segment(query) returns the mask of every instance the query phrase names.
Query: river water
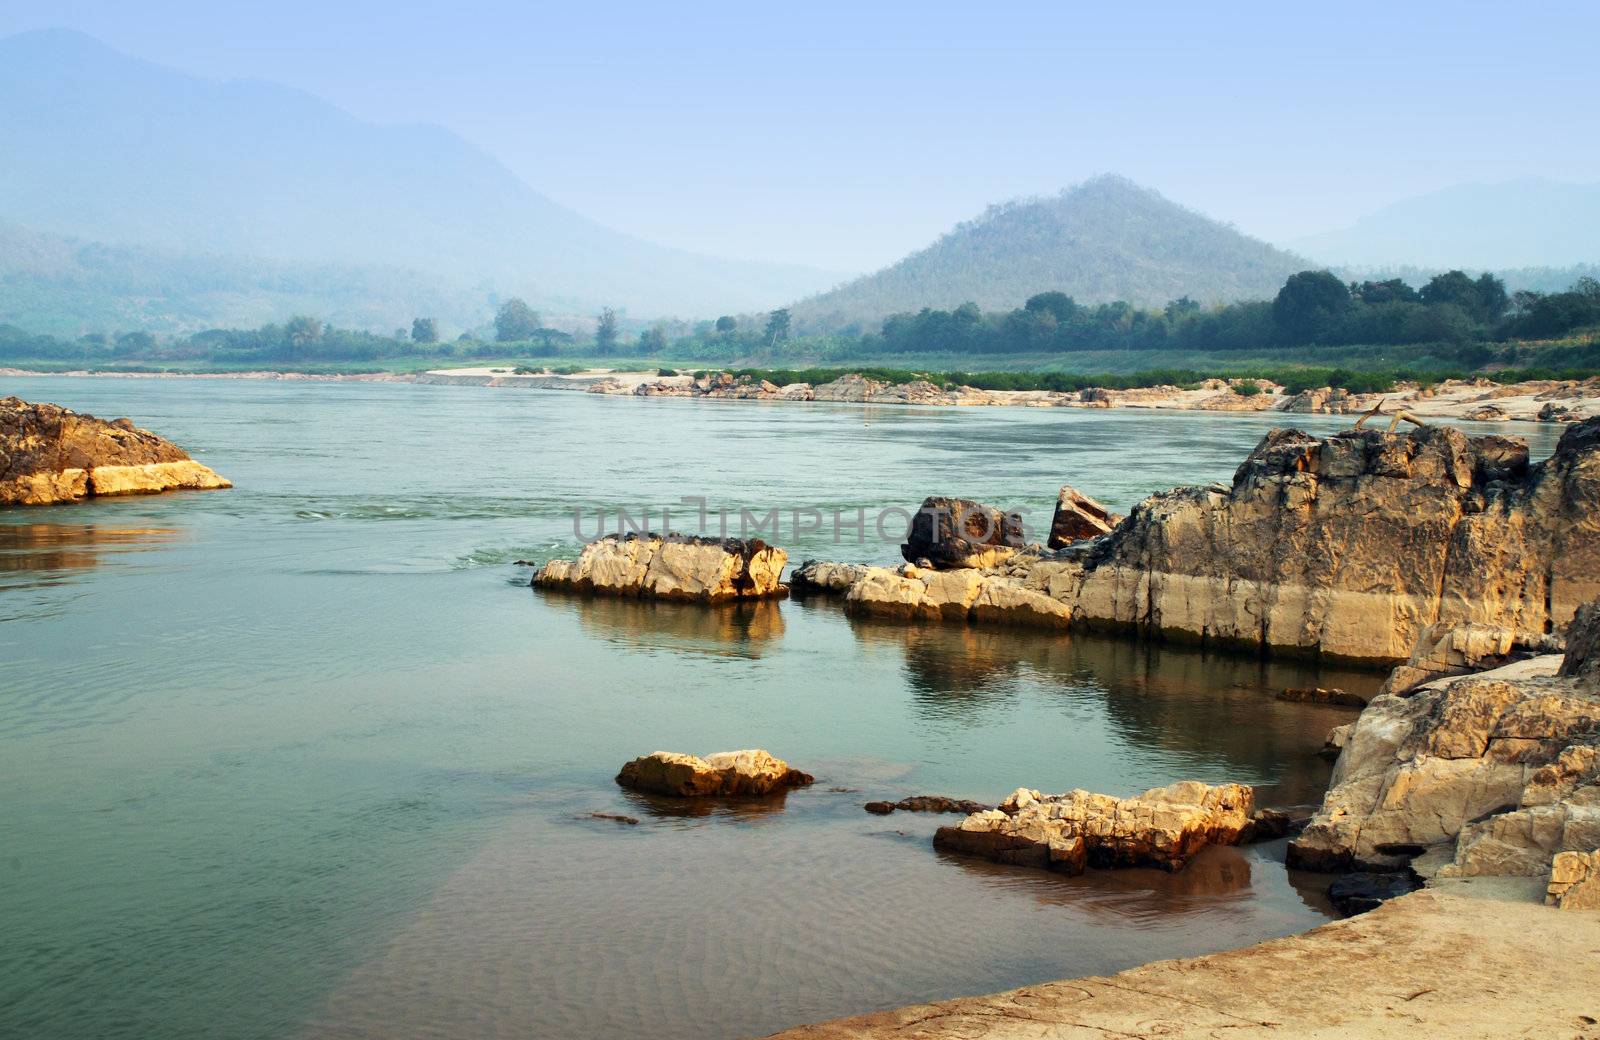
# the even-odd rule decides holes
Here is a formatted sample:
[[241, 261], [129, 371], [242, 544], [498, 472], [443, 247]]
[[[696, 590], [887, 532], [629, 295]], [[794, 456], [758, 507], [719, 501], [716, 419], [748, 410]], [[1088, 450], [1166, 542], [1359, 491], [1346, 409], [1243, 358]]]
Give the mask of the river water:
[[[1316, 683], [1372, 691], [1381, 677], [1080, 636], [855, 623], [824, 601], [715, 609], [545, 597], [529, 590], [526, 560], [575, 551], [573, 512], [671, 507], [680, 529], [699, 520], [680, 500], [803, 519], [774, 538], [799, 558], [892, 559], [871, 528], [878, 511], [949, 493], [1022, 508], [1046, 524], [1056, 487], [1068, 481], [1122, 510], [1157, 488], [1225, 479], [1269, 425], [1337, 429], [1342, 419], [1016, 409], [909, 409], [636, 399], [461, 387], [226, 380], [4, 378], [0, 390], [154, 428], [235, 481], [235, 489], [0, 513], [0, 1035], [22, 1037], [338, 1037], [733, 1038], [822, 1018], [1205, 952], [1304, 929], [1325, 918], [1324, 879], [1284, 871], [1281, 843], [1208, 852], [1182, 873], [1094, 872], [1076, 880], [940, 856], [928, 841], [941, 817], [865, 815], [861, 802], [922, 792], [994, 800], [1017, 786], [1129, 793], [1183, 778], [1253, 782], [1268, 802], [1315, 801], [1329, 768], [1313, 752], [1350, 711], [1274, 701], [1281, 687]], [[817, 785], [775, 802], [685, 809], [624, 794], [610, 780], [623, 760], [659, 748], [700, 752], [760, 745], [819, 776]], [[868, 510], [866, 541], [834, 544], [831, 511]], [[1559, 430], [1521, 427], [1542, 456]], [[594, 811], [636, 816], [635, 826], [589, 817]]]

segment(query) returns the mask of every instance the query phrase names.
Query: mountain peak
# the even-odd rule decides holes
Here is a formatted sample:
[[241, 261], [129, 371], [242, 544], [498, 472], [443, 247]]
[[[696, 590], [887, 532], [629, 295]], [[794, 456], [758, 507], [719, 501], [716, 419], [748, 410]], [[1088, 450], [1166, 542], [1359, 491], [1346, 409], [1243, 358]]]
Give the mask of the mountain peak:
[[1119, 174], [1096, 176], [1048, 197], [1018, 199], [991, 206], [977, 218], [959, 224], [931, 245], [878, 272], [794, 305], [796, 318], [815, 328], [873, 324], [889, 315], [929, 307], [949, 309], [971, 300], [986, 310], [1007, 310], [1040, 291], [1062, 291], [1087, 304], [1120, 300], [1156, 307], [1182, 295], [1209, 302], [1271, 297], [1289, 275], [1308, 266], [1307, 262], [1189, 209]]

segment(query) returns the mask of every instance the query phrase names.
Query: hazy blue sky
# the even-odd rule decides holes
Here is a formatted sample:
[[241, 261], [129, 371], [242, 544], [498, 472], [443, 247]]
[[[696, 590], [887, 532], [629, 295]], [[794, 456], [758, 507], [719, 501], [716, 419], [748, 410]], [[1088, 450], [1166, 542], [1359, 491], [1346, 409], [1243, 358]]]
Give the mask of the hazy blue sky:
[[126, 0], [6, 0], [0, 7], [0, 35], [49, 26], [75, 27], [127, 52], [211, 78], [265, 78], [305, 89], [370, 120], [439, 122], [493, 152], [540, 191], [607, 224], [662, 242], [722, 255], [794, 260], [841, 270], [875, 268], [998, 200], [1053, 191], [1097, 172], [1119, 172], [1273, 242], [1341, 225], [1386, 202], [1458, 182], [1536, 175], [1572, 181], [1600, 181], [1600, 121], [1593, 47], [1600, 25], [1600, 3], [1192, 4], [690, 4], [463, 2], [436, 5], [279, 0], [269, 4]]

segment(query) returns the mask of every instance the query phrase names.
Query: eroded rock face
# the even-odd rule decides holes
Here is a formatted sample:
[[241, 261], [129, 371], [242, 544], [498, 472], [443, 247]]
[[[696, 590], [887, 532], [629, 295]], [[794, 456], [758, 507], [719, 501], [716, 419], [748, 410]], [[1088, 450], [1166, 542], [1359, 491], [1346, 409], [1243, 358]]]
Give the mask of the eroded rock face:
[[191, 458], [179, 447], [125, 419], [109, 422], [50, 404], [31, 404], [15, 397], [0, 398], [0, 505], [43, 505], [76, 501], [86, 497], [153, 493], [181, 489], [207, 490], [232, 487], [230, 482]]
[[761, 749], [717, 753], [702, 758], [688, 754], [659, 751], [624, 764], [615, 781], [625, 787], [649, 793], [678, 797], [733, 796], [759, 796], [814, 783], [814, 778]]
[[1568, 429], [1552, 459], [1528, 468], [1526, 446], [1503, 437], [1471, 439], [1456, 429], [1433, 426], [1407, 435], [1350, 430], [1322, 440], [1289, 428], [1269, 433], [1239, 468], [1229, 488], [1182, 488], [1148, 498], [1109, 536], [1095, 543], [1078, 576], [1059, 591], [1077, 618], [1096, 624], [1133, 627], [1191, 638], [1297, 649], [1350, 659], [1391, 662], [1407, 659], [1424, 627], [1480, 623], [1508, 628], [1519, 642], [1534, 642], [1568, 622], [1579, 605], [1600, 593], [1600, 419]]
[[1064, 486], [1060, 489], [1046, 546], [1053, 549], [1109, 533], [1122, 518], [1097, 501], [1070, 486]]
[[1388, 664], [1414, 659], [1411, 671], [1395, 676], [1393, 691], [1545, 647], [1550, 634], [1568, 624], [1580, 604], [1600, 595], [1600, 417], [1569, 428], [1551, 459], [1530, 467], [1525, 442], [1500, 436], [1469, 438], [1458, 430], [1437, 426], [1406, 434], [1354, 429], [1323, 439], [1287, 428], [1269, 433], [1239, 468], [1231, 485], [1182, 488], [1149, 497], [1109, 533], [1051, 551], [1014, 549], [1020, 538], [1006, 538], [998, 548], [964, 536], [935, 560], [931, 519], [902, 553], [938, 566], [976, 568], [980, 576], [937, 585], [924, 574], [868, 567], [848, 588], [847, 605], [863, 615], [974, 621], [997, 620], [1134, 631], [1160, 637]]
[[1011, 556], [1025, 545], [1021, 516], [970, 500], [933, 496], [925, 499], [912, 519], [906, 543], [901, 546], [904, 558], [913, 564], [924, 559], [940, 570], [990, 567]]
[[1041, 867], [1071, 874], [1081, 873], [1087, 865], [1101, 868], [1151, 866], [1176, 872], [1208, 844], [1234, 845], [1250, 831], [1254, 790], [1239, 784], [1208, 785], [1187, 780], [1125, 799], [1078, 790], [1050, 797], [1028, 789], [1018, 789], [996, 809], [971, 814], [957, 826], [939, 828], [934, 840], [937, 848], [1005, 863]]
[[1558, 674], [1578, 681], [1580, 685], [1591, 689], [1600, 688], [1600, 600], [1580, 608], [1566, 632], [1566, 652]]
[[674, 535], [629, 535], [623, 537], [609, 536], [586, 544], [577, 560], [551, 560], [542, 567], [532, 582], [538, 588], [584, 593], [710, 603], [781, 596], [788, 590], [780, 581], [787, 553], [758, 539], [721, 539]]
[[1493, 875], [1540, 876], [1547, 872], [1556, 853], [1600, 848], [1600, 694], [1572, 678], [1555, 676], [1559, 659], [1552, 656], [1517, 663], [1472, 676], [1435, 680], [1404, 696], [1380, 695], [1365, 709], [1346, 738], [1321, 809], [1289, 849], [1290, 864], [1314, 869], [1393, 868], [1427, 851], [1416, 870], [1442, 877]]

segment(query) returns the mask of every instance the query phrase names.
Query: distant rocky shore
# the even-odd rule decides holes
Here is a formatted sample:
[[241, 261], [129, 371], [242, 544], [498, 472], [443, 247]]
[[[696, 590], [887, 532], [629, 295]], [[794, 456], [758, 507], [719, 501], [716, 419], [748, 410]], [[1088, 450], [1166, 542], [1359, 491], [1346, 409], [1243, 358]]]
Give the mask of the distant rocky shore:
[[16, 397], [0, 398], [0, 506], [57, 504], [95, 497], [158, 493], [178, 489], [206, 490], [232, 487], [230, 482], [191, 458], [182, 448], [122, 418], [110, 422], [51, 404], [26, 402]]
[[1282, 412], [1316, 414], [1359, 414], [1384, 401], [1420, 417], [1480, 421], [1542, 421], [1569, 422], [1600, 415], [1600, 376], [1584, 380], [1545, 380], [1503, 385], [1485, 379], [1445, 381], [1433, 387], [1403, 386], [1389, 393], [1350, 393], [1338, 388], [1320, 388], [1289, 395], [1284, 387], [1266, 380], [1212, 378], [1190, 388], [1172, 385], [1127, 389], [1093, 387], [1074, 392], [986, 390], [968, 386], [942, 387], [926, 380], [893, 384], [850, 373], [824, 384], [797, 383], [782, 385], [724, 372], [700, 377], [626, 378], [603, 376], [584, 389], [591, 393], [630, 396], [783, 401], [809, 401], [934, 406], [991, 406], [1166, 409], [1220, 412]]

